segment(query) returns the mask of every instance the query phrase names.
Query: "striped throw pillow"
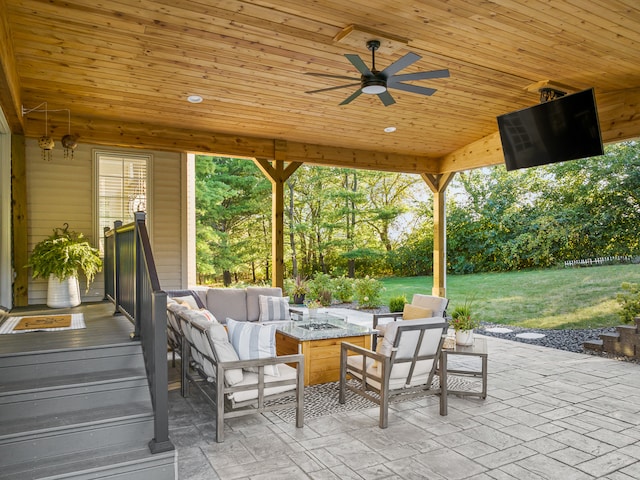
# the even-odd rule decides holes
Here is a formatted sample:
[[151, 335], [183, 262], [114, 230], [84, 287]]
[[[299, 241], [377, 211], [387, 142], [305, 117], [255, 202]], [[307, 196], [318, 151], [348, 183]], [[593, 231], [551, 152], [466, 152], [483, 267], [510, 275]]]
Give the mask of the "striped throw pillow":
[[[229, 335], [229, 339], [241, 360], [250, 360], [264, 358], [272, 358], [277, 356], [275, 337], [276, 329], [275, 325], [265, 325], [249, 322], [240, 322], [227, 317], [227, 326]], [[267, 365], [264, 369], [264, 375], [279, 376], [277, 365]], [[249, 371], [257, 371], [257, 368], [253, 368]]]
[[258, 321], [263, 322], [281, 320], [290, 320], [289, 309], [289, 297], [280, 297], [259, 295], [259, 312], [260, 312]]

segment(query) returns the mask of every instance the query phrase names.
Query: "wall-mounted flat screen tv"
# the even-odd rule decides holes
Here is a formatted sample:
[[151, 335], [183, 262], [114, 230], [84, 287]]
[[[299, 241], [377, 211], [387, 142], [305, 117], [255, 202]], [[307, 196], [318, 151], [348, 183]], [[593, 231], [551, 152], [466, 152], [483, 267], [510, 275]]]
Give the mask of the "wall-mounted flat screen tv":
[[507, 171], [512, 170], [601, 155], [604, 153], [593, 88], [579, 92], [564, 96], [524, 109], [502, 115], [497, 118]]

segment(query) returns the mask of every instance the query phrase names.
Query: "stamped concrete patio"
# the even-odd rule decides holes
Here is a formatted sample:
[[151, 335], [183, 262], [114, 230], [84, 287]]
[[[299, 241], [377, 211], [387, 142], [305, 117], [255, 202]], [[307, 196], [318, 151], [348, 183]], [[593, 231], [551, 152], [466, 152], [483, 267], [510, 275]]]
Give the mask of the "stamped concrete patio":
[[377, 408], [372, 408], [306, 420], [302, 430], [272, 414], [245, 417], [226, 422], [225, 443], [215, 444], [212, 411], [197, 396], [184, 400], [176, 389], [170, 393], [170, 436], [178, 449], [180, 480], [243, 479], [487, 479], [597, 479], [628, 480], [640, 478], [640, 365], [488, 337], [489, 351], [489, 397], [485, 400], [449, 396], [449, 416], [438, 416], [437, 398], [394, 404], [390, 411], [389, 429], [381, 430], [377, 427]]

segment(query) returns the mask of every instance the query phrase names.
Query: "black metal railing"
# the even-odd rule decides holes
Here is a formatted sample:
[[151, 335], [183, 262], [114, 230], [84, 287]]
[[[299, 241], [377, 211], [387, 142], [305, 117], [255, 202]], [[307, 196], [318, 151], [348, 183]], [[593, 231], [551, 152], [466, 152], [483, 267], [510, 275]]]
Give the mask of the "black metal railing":
[[133, 223], [125, 225], [120, 222], [116, 222], [113, 229], [105, 231], [104, 269], [105, 279], [105, 297], [113, 302], [117, 311], [128, 317], [134, 325], [134, 332], [132, 338], [141, 342], [154, 411], [154, 437], [148, 445], [153, 454], [175, 449], [168, 436], [168, 373], [167, 360], [166, 307], [167, 295], [160, 287], [146, 226], [144, 212], [137, 212]]

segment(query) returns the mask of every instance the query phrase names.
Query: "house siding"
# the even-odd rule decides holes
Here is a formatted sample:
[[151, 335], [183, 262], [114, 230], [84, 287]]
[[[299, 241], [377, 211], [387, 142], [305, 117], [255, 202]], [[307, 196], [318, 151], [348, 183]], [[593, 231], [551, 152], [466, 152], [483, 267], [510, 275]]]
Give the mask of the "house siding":
[[[35, 244], [52, 233], [53, 229], [67, 223], [70, 229], [84, 233], [93, 245], [97, 245], [95, 229], [97, 215], [95, 203], [95, 185], [93, 159], [94, 148], [103, 151], [126, 152], [131, 151], [112, 147], [106, 148], [80, 143], [74, 152], [74, 159], [65, 159], [59, 142], [52, 152], [52, 161], [44, 161], [36, 139], [26, 139], [27, 202], [28, 222], [28, 247], [30, 252]], [[151, 242], [160, 282], [163, 289], [182, 288], [182, 279], [186, 277], [182, 260], [183, 243], [186, 236], [181, 230], [183, 205], [182, 156], [176, 153], [153, 151], [135, 152], [152, 154], [152, 159], [149, 171], [151, 181], [148, 223]], [[92, 284], [89, 291], [85, 292], [86, 280], [80, 277], [80, 285], [83, 302], [99, 301], [104, 298], [104, 280], [101, 272]], [[46, 304], [47, 281], [29, 279], [29, 305]]]

